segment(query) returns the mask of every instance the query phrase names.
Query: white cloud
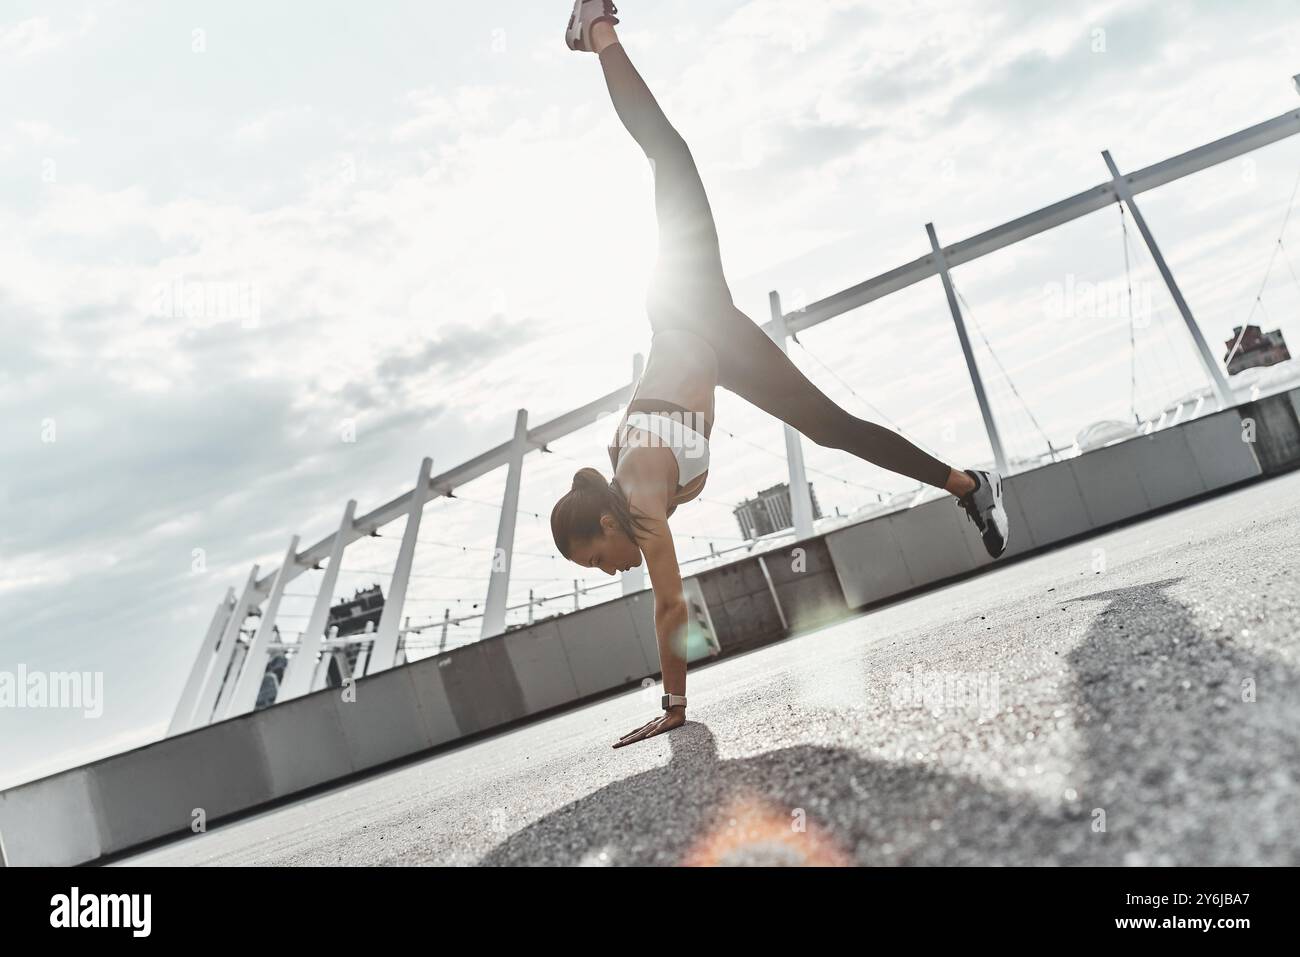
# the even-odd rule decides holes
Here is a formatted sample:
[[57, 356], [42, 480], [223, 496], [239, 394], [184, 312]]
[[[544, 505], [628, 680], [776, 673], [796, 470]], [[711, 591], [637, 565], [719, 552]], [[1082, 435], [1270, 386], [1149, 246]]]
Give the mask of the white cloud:
[[15, 120], [13, 125], [18, 138], [39, 149], [52, 149], [72, 145], [78, 142], [78, 138], [64, 134], [49, 124], [39, 121]]
[[50, 51], [58, 47], [64, 39], [52, 29], [48, 18], [38, 17], [21, 21], [15, 24], [0, 27], [0, 55], [19, 57], [31, 57]]
[[433, 88], [410, 91], [403, 100], [414, 115], [397, 126], [391, 133], [392, 142], [399, 144], [409, 144], [434, 137], [456, 138], [468, 131], [485, 129], [500, 119], [501, 108], [508, 105], [513, 91], [505, 87], [462, 86], [449, 95]]

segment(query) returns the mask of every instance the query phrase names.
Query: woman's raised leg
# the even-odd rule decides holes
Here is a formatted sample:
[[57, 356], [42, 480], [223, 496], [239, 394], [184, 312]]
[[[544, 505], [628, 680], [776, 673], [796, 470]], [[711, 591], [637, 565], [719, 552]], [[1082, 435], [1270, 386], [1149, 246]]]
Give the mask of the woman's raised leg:
[[719, 352], [719, 384], [791, 426], [820, 446], [840, 449], [879, 466], [960, 496], [975, 487], [970, 476], [945, 464], [894, 431], [856, 417], [839, 406], [812, 383], [766, 333], [745, 314], [733, 308], [729, 349]]
[[701, 177], [687, 143], [671, 124], [608, 23], [596, 23], [592, 30], [592, 45], [598, 54], [612, 102], [622, 123], [650, 160], [654, 174], [656, 213], [658, 225], [658, 256], [651, 284], [651, 321], [656, 327], [673, 326], [689, 328], [707, 320], [707, 315], [732, 302], [725, 280], [714, 219]]

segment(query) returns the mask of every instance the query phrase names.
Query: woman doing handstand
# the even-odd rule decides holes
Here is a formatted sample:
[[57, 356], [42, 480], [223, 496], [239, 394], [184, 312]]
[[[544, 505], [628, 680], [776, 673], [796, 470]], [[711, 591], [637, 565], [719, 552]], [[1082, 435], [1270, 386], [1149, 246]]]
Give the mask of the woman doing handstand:
[[614, 574], [645, 563], [653, 586], [655, 625], [663, 685], [663, 713], [619, 739], [616, 748], [668, 731], [685, 721], [687, 607], [668, 519], [679, 505], [698, 497], [707, 479], [715, 390], [719, 385], [786, 423], [820, 446], [843, 450], [879, 466], [953, 494], [980, 531], [987, 550], [995, 559], [1006, 548], [1007, 524], [997, 472], [953, 469], [891, 430], [849, 414], [815, 387], [756, 323], [735, 307], [723, 272], [717, 234], [705, 191], [688, 146], [666, 117], [616, 36], [617, 10], [611, 0], [576, 0], [565, 39], [571, 49], [597, 53], [615, 111], [652, 164], [659, 235], [657, 258], [646, 303], [653, 336], [647, 364], [609, 449], [612, 481], [593, 468], [580, 469], [551, 514], [552, 533], [560, 554], [577, 564]]

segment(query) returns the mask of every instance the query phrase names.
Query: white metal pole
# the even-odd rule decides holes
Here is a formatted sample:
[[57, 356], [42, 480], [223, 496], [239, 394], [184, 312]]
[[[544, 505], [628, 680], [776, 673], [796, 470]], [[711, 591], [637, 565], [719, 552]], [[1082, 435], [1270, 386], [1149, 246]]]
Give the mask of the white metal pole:
[[357, 505], [356, 500], [349, 500], [345, 507], [342, 520], [334, 541], [306, 629], [303, 633], [296, 653], [290, 657], [277, 702], [289, 700], [307, 693], [311, 690], [311, 685], [321, 651], [344, 551], [349, 540]]
[[[373, 640], [376, 632], [372, 621], [366, 623], [366, 627], [361, 637], [358, 641], [358, 653], [353, 673], [358, 679], [367, 673], [369, 662], [374, 659], [374, 645]], [[376, 671], [384, 669], [377, 667]], [[370, 647], [366, 647], [369, 642]]]
[[521, 481], [523, 457], [527, 449], [527, 409], [518, 409], [513, 442], [509, 456], [507, 480], [502, 502], [496, 545], [493, 555], [481, 632], [482, 639], [501, 634], [505, 628], [505, 617]]
[[1103, 151], [1102, 156], [1112, 176], [1116, 194], [1127, 206], [1145, 242], [1192, 339], [1219, 402], [1220, 410], [1233, 406], [1232, 394], [1226, 378], [1203, 336], [1157, 243], [1137, 205], [1134, 200], [1128, 179], [1121, 174], [1108, 151]]
[[410, 616], [405, 616], [402, 628], [399, 634], [399, 645], [395, 665], [400, 666], [406, 664], [408, 660], [407, 645], [411, 633], [410, 626]]
[[223, 690], [228, 686], [227, 675], [231, 665], [240, 630], [257, 595], [256, 584], [260, 565], [254, 564], [251, 569], [245, 586], [225, 626], [202, 693], [198, 697], [191, 719], [186, 729], [208, 725], [213, 718]]
[[[801, 437], [799, 432], [791, 426], [783, 425], [786, 446], [792, 516], [796, 539], [806, 539], [813, 535], [813, 518], [811, 501], [802, 452]], [[772, 324], [771, 337], [783, 353], [787, 353], [787, 331], [779, 293], [773, 290], [769, 295]]]
[[936, 270], [940, 276], [979, 407], [993, 455], [996, 470], [1003, 475], [1008, 475], [1007, 459], [977, 363], [969, 339], [963, 318], [949, 274], [946, 259], [935, 230], [933, 223], [926, 223], [926, 229], [932, 247]]
[[777, 591], [764, 555], [758, 556], [758, 562], [781, 622], [783, 630], [788, 631], [789, 625]]
[[230, 701], [233, 696], [241, 670], [247, 660], [247, 644], [237, 642], [232, 651], [232, 657], [226, 680], [222, 686], [220, 695], [213, 710], [212, 721], [220, 721], [228, 717], [228, 712]]
[[321, 655], [313, 675], [311, 688], [313, 692], [325, 688], [328, 682], [329, 663], [336, 658], [337, 649], [334, 643], [338, 637], [338, 625], [330, 626], [327, 638], [329, 643], [325, 647], [325, 653]]
[[236, 601], [233, 587], [228, 587], [226, 594], [218, 604], [197, 655], [166, 734], [170, 736], [188, 728], [192, 720], [195, 705], [216, 654], [217, 646]]
[[[427, 457], [422, 460], [414, 492], [411, 497], [407, 521], [394, 571], [369, 660], [371, 673], [392, 668], [396, 659], [399, 627], [408, 586], [424, 507], [429, 493], [429, 482], [433, 463], [431, 458]], [[357, 677], [364, 675], [366, 671], [358, 667], [356, 671]]]
[[292, 574], [299, 545], [299, 536], [293, 535], [271, 589], [266, 608], [252, 640], [226, 713], [226, 717], [232, 717], [253, 711], [266, 669], [268, 654], [268, 646], [271, 641], [276, 620], [286, 584]]

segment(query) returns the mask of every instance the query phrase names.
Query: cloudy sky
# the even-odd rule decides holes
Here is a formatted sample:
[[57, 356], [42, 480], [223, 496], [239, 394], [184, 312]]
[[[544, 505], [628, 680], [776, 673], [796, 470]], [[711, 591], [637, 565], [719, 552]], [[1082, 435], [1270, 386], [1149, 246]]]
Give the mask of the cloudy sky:
[[[365, 511], [409, 487], [425, 454], [441, 471], [509, 437], [518, 407], [536, 424], [626, 382], [650, 335], [641, 309], [655, 240], [649, 167], [614, 118], [596, 61], [562, 46], [568, 0], [484, 4], [180, 2], [6, 3], [0, 6], [0, 515], [0, 670], [103, 672], [104, 713], [0, 708], [0, 787], [161, 737], [216, 601], [257, 562], [273, 568], [293, 533], [309, 544], [331, 531], [349, 496]], [[623, 41], [693, 149], [710, 193], [737, 304], [763, 322], [772, 288], [793, 308], [925, 253], [928, 220], [949, 243], [1105, 180], [1102, 148], [1131, 170], [1300, 106], [1300, 17], [1293, 0], [1083, 3], [808, 0], [625, 1]], [[1138, 328], [1109, 300], [1076, 291], [1126, 289], [1121, 219], [1113, 207], [956, 271], [1004, 437], [1014, 456], [1069, 443], [1090, 421], [1146, 415], [1203, 381], [1185, 335], [1137, 235], [1131, 237]], [[1300, 342], [1300, 256], [1276, 244], [1300, 166], [1300, 142], [1284, 142], [1140, 198], [1212, 348], [1250, 313], [1271, 253], [1279, 251], [1254, 318]], [[990, 459], [941, 289], [933, 280], [803, 334], [792, 358], [850, 412], [891, 424], [959, 466]], [[484, 592], [504, 476], [498, 472], [427, 506], [409, 612], [418, 619], [471, 613]], [[721, 392], [709, 489], [675, 519], [683, 561], [739, 539], [730, 507], [784, 476], [778, 424]], [[554, 555], [544, 518], [581, 464], [604, 468], [610, 419], [527, 459], [511, 603], [570, 590], [575, 571]], [[822, 508], [847, 511], [909, 483], [836, 452], [806, 448]], [[338, 592], [381, 581], [395, 556], [401, 524], [349, 550]], [[289, 636], [305, 624], [315, 572], [295, 581], [281, 624]], [[454, 644], [477, 636], [474, 622], [452, 630]], [[1300, 253], [1300, 222], [1285, 234]]]

